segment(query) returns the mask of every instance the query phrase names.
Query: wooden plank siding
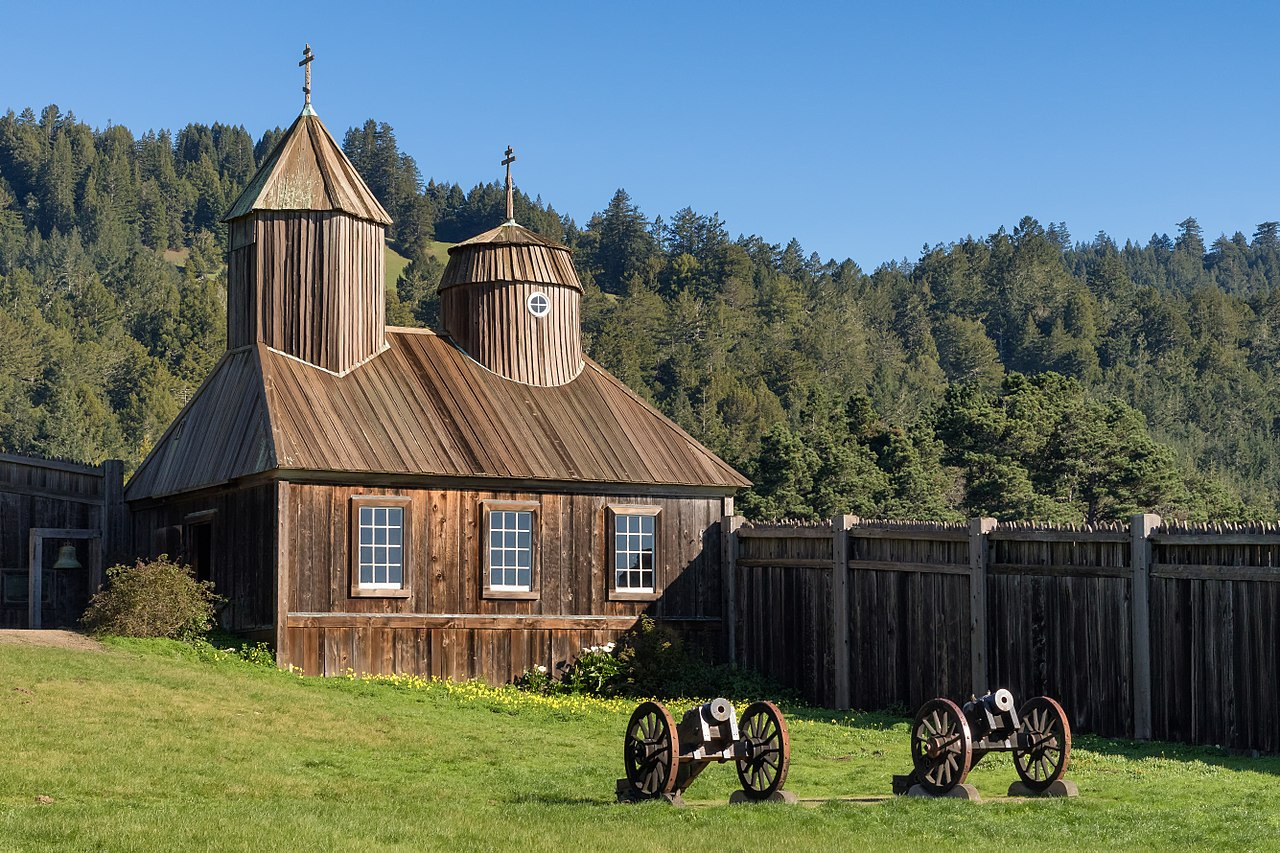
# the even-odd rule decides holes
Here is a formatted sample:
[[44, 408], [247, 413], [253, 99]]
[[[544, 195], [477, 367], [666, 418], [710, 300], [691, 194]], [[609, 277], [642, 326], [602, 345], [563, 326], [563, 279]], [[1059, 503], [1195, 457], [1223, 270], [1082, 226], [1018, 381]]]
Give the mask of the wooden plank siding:
[[[123, 508], [111, 504], [119, 498], [120, 467], [118, 462], [108, 462], [98, 466], [0, 452], [0, 584], [8, 576], [15, 585], [20, 574], [24, 600], [6, 600], [0, 587], [0, 628], [27, 628], [30, 616], [25, 598], [30, 561], [29, 534], [30, 529], [89, 530], [111, 530], [110, 518]], [[52, 625], [57, 607], [55, 601], [42, 610], [42, 624]], [[41, 553], [47, 569], [56, 558], [57, 548], [47, 544]], [[102, 544], [101, 550], [114, 556], [128, 546], [115, 541]], [[80, 549], [80, 561], [89, 569], [87, 551]], [[114, 486], [108, 483], [108, 477], [115, 477]]]
[[855, 527], [849, 533], [848, 591], [851, 705], [860, 708], [914, 708], [936, 695], [966, 695], [970, 679], [968, 537], [964, 528]]
[[991, 549], [992, 570], [988, 575], [989, 687], [1007, 687], [1019, 698], [1046, 694], [1059, 700], [1075, 728], [1108, 736], [1129, 736], [1132, 727], [1131, 650], [1131, 622], [1129, 602], [1130, 553], [1127, 536], [1108, 532], [1072, 540], [1067, 530], [1054, 542], [1042, 529], [1034, 536], [1012, 537], [992, 534]]
[[338, 212], [265, 212], [231, 223], [232, 243], [228, 264], [228, 347], [232, 349], [261, 342], [274, 349], [338, 374], [346, 371], [385, 349], [385, 272], [384, 227]]
[[190, 561], [192, 541], [190, 529], [193, 516], [210, 525], [211, 576], [216, 592], [228, 600], [219, 617], [220, 625], [227, 630], [256, 635], [264, 639], [273, 639], [277, 620], [275, 596], [275, 575], [277, 513], [275, 484], [268, 482], [245, 487], [196, 492], [149, 505], [135, 505], [131, 514], [132, 538], [138, 557], [153, 558], [163, 553], [183, 561]]
[[[500, 282], [447, 289], [441, 292], [441, 318], [444, 329], [465, 352], [486, 368], [501, 376], [526, 384], [542, 386], [561, 385], [574, 379], [584, 367], [580, 340], [579, 291], [574, 288], [522, 282]], [[551, 306], [546, 316], [536, 317], [527, 309], [527, 301], [532, 293], [543, 293]]]
[[[643, 613], [689, 627], [712, 645], [718, 635], [721, 610], [720, 525], [722, 499], [636, 495], [560, 494], [429, 488], [386, 488], [291, 482], [287, 490], [289, 514], [283, 553], [289, 594], [285, 643], [289, 663], [311, 674], [407, 672], [505, 683], [533, 664], [551, 665], [574, 658], [584, 646], [615, 639]], [[407, 498], [414, 532], [406, 554], [408, 597], [352, 597], [350, 578], [351, 497], [381, 494]], [[536, 558], [539, 564], [538, 597], [527, 600], [484, 597], [482, 581], [485, 564], [482, 501], [534, 501]], [[611, 550], [606, 539], [606, 506], [614, 503], [659, 507], [656, 571], [660, 594], [654, 601], [609, 600], [608, 591]]]
[[[985, 570], [977, 576], [969, 571], [970, 548], [964, 527], [853, 522], [847, 536], [850, 703], [853, 707], [913, 709], [932, 696], [968, 698], [972, 650], [979, 634], [969, 623], [970, 577], [986, 577], [980, 600], [985, 610], [985, 687], [1008, 687], [1022, 701], [1035, 695], [1052, 695], [1063, 703], [1075, 730], [1132, 738], [1137, 724], [1135, 656], [1143, 633], [1135, 630], [1133, 610], [1135, 577], [1133, 535], [1151, 546], [1148, 592], [1151, 737], [1232, 748], [1280, 752], [1280, 531], [1273, 525], [1216, 528], [1142, 527], [1150, 516], [1135, 516], [1131, 530], [1120, 524], [1089, 530], [1002, 524], [984, 534]], [[737, 529], [723, 547], [725, 554], [739, 554], [732, 580], [735, 610], [731, 615], [740, 660], [800, 690], [811, 702], [840, 707], [827, 682], [835, 640], [832, 633], [831, 570], [819, 568], [831, 552], [831, 526], [748, 525]]]
[[1155, 738], [1220, 745], [1224, 747], [1280, 752], [1280, 594], [1280, 584], [1273, 580], [1280, 565], [1280, 534], [1221, 529], [1216, 531], [1160, 530], [1154, 536], [1151, 590], [1152, 730]]

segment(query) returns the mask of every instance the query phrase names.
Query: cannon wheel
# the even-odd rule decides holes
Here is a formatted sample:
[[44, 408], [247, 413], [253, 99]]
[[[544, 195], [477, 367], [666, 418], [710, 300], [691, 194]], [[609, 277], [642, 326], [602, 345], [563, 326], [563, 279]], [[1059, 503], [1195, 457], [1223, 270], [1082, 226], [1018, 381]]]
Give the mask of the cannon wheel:
[[672, 791], [675, 783], [679, 747], [676, 726], [672, 716], [662, 704], [652, 701], [646, 701], [638, 706], [631, 716], [627, 729], [624, 751], [624, 760], [627, 779], [636, 793], [643, 798], [653, 798]]
[[1032, 791], [1043, 792], [1064, 775], [1068, 764], [1071, 746], [1071, 731], [1067, 716], [1059, 703], [1048, 697], [1041, 696], [1029, 699], [1020, 712], [1021, 721], [1019, 734], [1032, 742], [1026, 748], [1014, 747], [1013, 755], [1016, 770], [1023, 783]]
[[925, 703], [918, 711], [912, 725], [912, 757], [919, 784], [931, 794], [942, 795], [964, 781], [973, 763], [973, 744], [969, 724], [961, 709], [953, 702], [944, 698], [935, 698]]
[[737, 774], [747, 797], [754, 800], [764, 800], [783, 787], [788, 773], [790, 753], [789, 733], [782, 713], [771, 701], [757, 701], [746, 708], [739, 722], [740, 737], [747, 747], [747, 757], [736, 760]]

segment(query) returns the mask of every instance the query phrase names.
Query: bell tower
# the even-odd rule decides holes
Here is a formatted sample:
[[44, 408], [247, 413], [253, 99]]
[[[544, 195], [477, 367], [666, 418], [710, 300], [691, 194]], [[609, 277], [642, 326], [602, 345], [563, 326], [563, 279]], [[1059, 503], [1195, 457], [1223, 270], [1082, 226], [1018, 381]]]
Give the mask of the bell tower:
[[385, 349], [385, 229], [392, 221], [314, 111], [311, 102], [311, 64], [315, 57], [308, 44], [299, 65], [305, 67], [304, 109], [260, 167], [224, 219], [229, 227], [228, 292], [228, 349], [260, 343], [340, 375]]

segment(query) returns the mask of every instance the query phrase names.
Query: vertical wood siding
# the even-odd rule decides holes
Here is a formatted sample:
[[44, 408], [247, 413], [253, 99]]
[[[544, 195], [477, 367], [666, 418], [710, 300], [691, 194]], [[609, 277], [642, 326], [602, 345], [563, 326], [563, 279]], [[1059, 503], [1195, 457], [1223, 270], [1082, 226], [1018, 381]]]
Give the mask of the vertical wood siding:
[[[1153, 738], [1280, 752], [1280, 532], [1276, 527], [1195, 529], [1164, 525], [1148, 535], [1122, 525], [1089, 530], [1003, 524], [985, 534], [986, 562], [978, 575], [971, 570], [970, 549], [977, 546], [962, 526], [858, 522], [846, 533], [800, 525], [740, 527], [725, 552], [736, 553], [734, 626], [739, 660], [802, 690], [809, 700], [839, 708], [843, 699], [830, 688], [840, 642], [833, 635], [833, 618], [831, 536], [847, 534], [849, 703], [860, 708], [916, 707], [931, 696], [968, 697], [979, 636], [970, 623], [971, 579], [985, 577], [985, 682], [976, 689], [1008, 687], [1020, 701], [1042, 693], [1060, 699], [1076, 729], [1112, 736], [1134, 736], [1140, 698], [1149, 690]], [[1149, 549], [1149, 644], [1134, 626], [1134, 538]], [[1150, 655], [1150, 685], [1138, 683], [1135, 657]]]
[[195, 493], [167, 500], [163, 505], [134, 509], [131, 518], [134, 548], [140, 557], [153, 558], [163, 553], [180, 560], [189, 560], [188, 518], [194, 514], [213, 512], [212, 517], [202, 516], [210, 522], [212, 579], [217, 593], [228, 600], [220, 615], [220, 624], [227, 630], [264, 634], [274, 630], [276, 619], [274, 573], [276, 542], [276, 512], [274, 483], [266, 483], [243, 488]]
[[[441, 292], [443, 328], [470, 356], [488, 369], [504, 377], [528, 384], [543, 386], [561, 385], [575, 378], [583, 368], [579, 312], [580, 292], [573, 287], [519, 282], [501, 282], [452, 287]], [[534, 317], [527, 308], [527, 300], [534, 292], [546, 294], [551, 308], [545, 317]]]
[[[668, 498], [434, 489], [387, 489], [292, 483], [288, 487], [287, 557], [288, 591], [287, 661], [311, 674], [340, 674], [349, 668], [359, 672], [407, 672], [506, 682], [533, 664], [551, 665], [574, 658], [582, 647], [614, 639], [643, 613], [696, 626], [718, 625], [721, 609], [719, 524], [720, 498]], [[409, 598], [351, 597], [350, 552], [351, 496], [380, 494], [409, 497], [414, 533], [407, 549]], [[482, 504], [486, 500], [536, 501], [536, 558], [539, 563], [538, 598], [531, 600], [484, 598], [482, 583], [484, 567]], [[655, 601], [612, 601], [606, 592], [611, 551], [606, 541], [605, 506], [617, 503], [660, 506], [657, 569], [662, 595]], [[578, 616], [612, 617], [608, 628], [578, 627], [539, 629], [537, 620]], [[529, 618], [504, 627], [448, 627], [445, 616], [459, 623], [488, 616]], [[414, 627], [418, 616], [435, 620], [429, 627]]]
[[228, 347], [232, 349], [260, 341], [271, 347], [331, 371], [342, 372], [374, 355], [385, 346], [385, 284], [384, 229], [378, 224], [333, 212], [260, 213], [232, 223], [228, 278]]
[[[104, 468], [0, 453], [0, 570], [27, 573], [29, 565], [29, 532], [31, 528], [85, 529], [103, 529], [106, 522], [105, 503], [108, 499]], [[0, 628], [28, 628], [28, 604], [6, 605], [0, 597]], [[46, 608], [45, 616], [46, 624], [53, 614]]]

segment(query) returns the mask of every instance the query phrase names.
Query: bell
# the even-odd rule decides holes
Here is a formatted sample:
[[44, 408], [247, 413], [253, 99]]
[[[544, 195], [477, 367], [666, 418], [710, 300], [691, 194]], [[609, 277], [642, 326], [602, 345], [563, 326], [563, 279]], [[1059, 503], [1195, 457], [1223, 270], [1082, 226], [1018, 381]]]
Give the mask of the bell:
[[78, 569], [82, 568], [81, 564], [76, 557], [76, 550], [74, 544], [66, 544], [60, 548], [57, 560], [53, 566], [54, 569]]

